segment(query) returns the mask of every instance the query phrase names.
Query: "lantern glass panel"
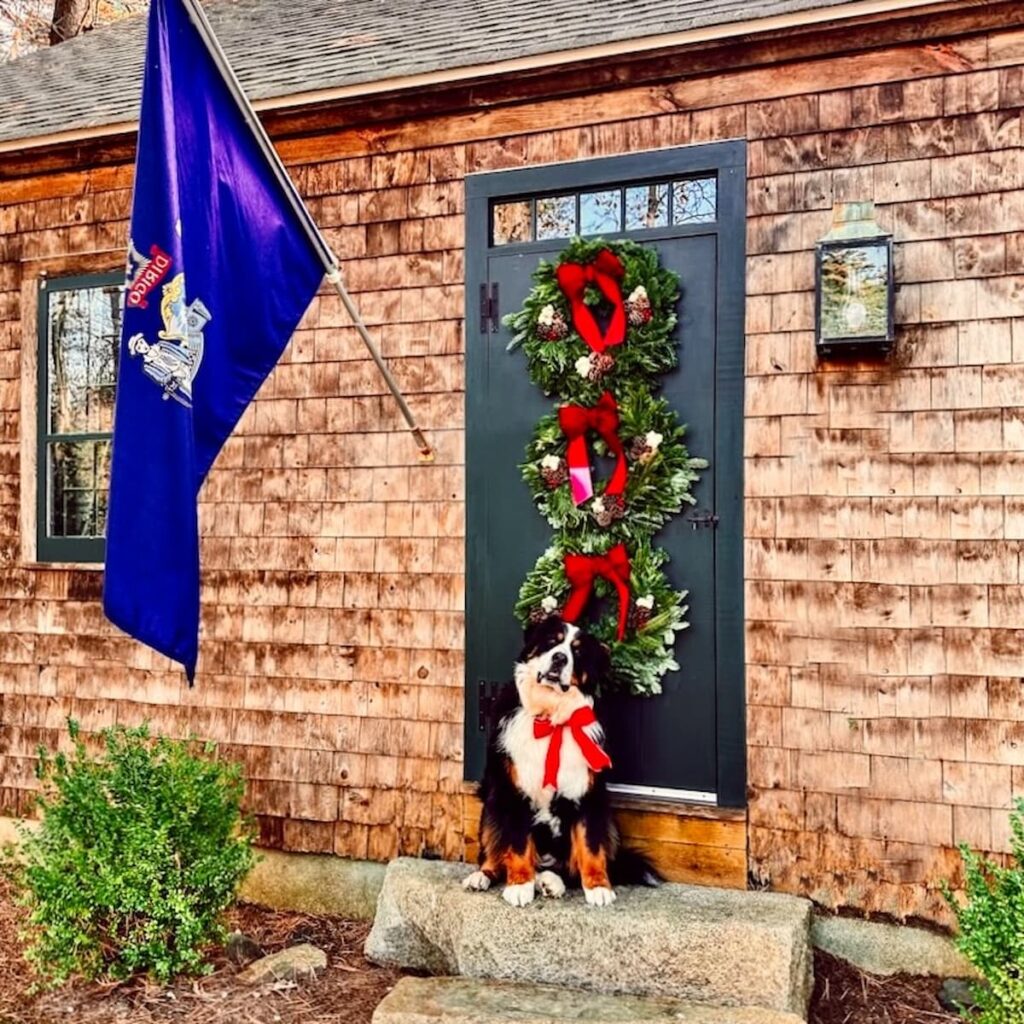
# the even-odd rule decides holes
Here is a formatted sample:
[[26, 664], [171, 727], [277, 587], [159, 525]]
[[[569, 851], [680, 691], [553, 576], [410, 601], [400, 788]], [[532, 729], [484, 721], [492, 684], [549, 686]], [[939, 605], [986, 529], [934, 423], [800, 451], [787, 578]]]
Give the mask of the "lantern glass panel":
[[820, 340], [886, 338], [889, 330], [889, 246], [883, 241], [824, 247], [821, 252], [819, 285], [821, 292]]

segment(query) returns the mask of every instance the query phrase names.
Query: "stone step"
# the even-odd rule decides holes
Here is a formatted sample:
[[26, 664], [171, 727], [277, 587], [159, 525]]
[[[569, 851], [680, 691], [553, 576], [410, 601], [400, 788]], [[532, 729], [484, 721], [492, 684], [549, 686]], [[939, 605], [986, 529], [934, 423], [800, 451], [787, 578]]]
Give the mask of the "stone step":
[[401, 858], [389, 864], [365, 952], [370, 959], [428, 973], [544, 984], [606, 993], [659, 997], [721, 1007], [757, 1007], [805, 1017], [811, 988], [810, 902], [791, 896], [670, 884], [657, 889], [619, 888], [617, 901], [609, 907], [589, 907], [578, 890], [557, 901], [539, 898], [526, 907], [510, 907], [497, 892], [465, 892], [460, 883], [473, 869], [467, 865]]
[[377, 1007], [371, 1024], [578, 1024], [583, 1021], [589, 1024], [803, 1024], [803, 1018], [786, 1012], [753, 1007], [722, 1008], [688, 1004], [677, 1000], [627, 995], [612, 995], [557, 987], [467, 978], [439, 977], [427, 978], [407, 977], [402, 979]]

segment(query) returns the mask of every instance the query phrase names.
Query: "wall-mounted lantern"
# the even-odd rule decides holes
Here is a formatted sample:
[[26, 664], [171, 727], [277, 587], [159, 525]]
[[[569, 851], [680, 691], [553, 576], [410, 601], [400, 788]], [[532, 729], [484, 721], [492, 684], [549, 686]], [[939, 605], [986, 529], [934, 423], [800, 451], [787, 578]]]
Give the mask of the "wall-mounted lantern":
[[833, 225], [828, 234], [816, 244], [816, 346], [820, 356], [832, 356], [843, 353], [866, 354], [871, 351], [887, 352], [894, 342], [894, 285], [892, 236], [883, 231], [875, 220], [873, 202], [835, 204], [833, 211]]

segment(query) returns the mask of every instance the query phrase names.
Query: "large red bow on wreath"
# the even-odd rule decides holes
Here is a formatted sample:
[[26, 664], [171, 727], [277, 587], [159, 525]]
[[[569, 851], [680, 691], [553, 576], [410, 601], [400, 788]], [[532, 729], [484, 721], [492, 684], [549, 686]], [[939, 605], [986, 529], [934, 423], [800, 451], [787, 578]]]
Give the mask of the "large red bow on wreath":
[[630, 574], [630, 565], [625, 545], [620, 543], [613, 547], [604, 555], [565, 554], [564, 559], [565, 574], [573, 589], [562, 613], [563, 620], [574, 623], [583, 611], [590, 596], [595, 578], [601, 576], [613, 584], [618, 592], [619, 608], [617, 639], [623, 641], [627, 622], [630, 596], [628, 582]]
[[[608, 249], [601, 249], [589, 264], [563, 263], [556, 269], [556, 277], [560, 288], [570, 304], [573, 323], [582, 338], [594, 352], [603, 353], [606, 348], [620, 344], [625, 340], [627, 320], [620, 285], [625, 273], [625, 268], [617, 256]], [[592, 283], [613, 306], [612, 316], [606, 330], [602, 333], [591, 310], [584, 302], [585, 289]]]
[[611, 767], [611, 760], [606, 751], [585, 732], [585, 727], [594, 724], [597, 720], [592, 707], [586, 706], [576, 710], [565, 723], [556, 725], [546, 718], [534, 718], [534, 737], [540, 739], [551, 737], [545, 760], [543, 786], [557, 788], [557, 782], [563, 733], [568, 728], [584, 756], [589, 767], [595, 772]]
[[567, 456], [573, 501], [577, 507], [593, 495], [593, 491], [586, 438], [587, 431], [593, 430], [605, 440], [609, 449], [617, 458], [616, 466], [604, 492], [609, 495], [621, 495], [626, 487], [628, 473], [624, 449], [618, 434], [619, 419], [616, 401], [612, 394], [606, 390], [592, 409], [577, 405], [565, 405], [558, 410], [559, 424], [568, 441]]

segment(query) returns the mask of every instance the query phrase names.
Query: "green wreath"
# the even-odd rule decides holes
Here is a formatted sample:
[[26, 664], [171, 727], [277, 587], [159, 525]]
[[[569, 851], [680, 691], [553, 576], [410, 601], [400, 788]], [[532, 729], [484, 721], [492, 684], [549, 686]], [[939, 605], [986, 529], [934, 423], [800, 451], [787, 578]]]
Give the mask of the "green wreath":
[[[582, 550], [596, 551], [610, 539], [631, 542], [649, 538], [686, 504], [696, 504], [691, 489], [707, 461], [691, 457], [684, 443], [685, 428], [664, 399], [654, 397], [646, 385], [630, 383], [626, 388], [618, 405], [619, 435], [626, 451], [628, 478], [622, 501], [606, 500], [599, 484], [593, 497], [577, 506], [572, 497], [566, 462], [567, 440], [560, 427], [557, 412], [542, 417], [526, 450], [527, 461], [521, 465], [522, 476], [530, 489], [537, 508], [555, 530], [570, 531]], [[612, 457], [604, 440], [593, 436], [590, 450], [599, 457]]]
[[[677, 366], [676, 340], [672, 337], [677, 321], [675, 307], [680, 295], [677, 274], [660, 266], [657, 252], [629, 241], [577, 240], [571, 241], [553, 264], [542, 260], [533, 275], [534, 285], [520, 310], [505, 316], [503, 322], [514, 334], [508, 350], [521, 347], [526, 355], [529, 377], [545, 394], [584, 404], [592, 404], [607, 389], [618, 397], [626, 383], [644, 382], [653, 387], [657, 377]], [[602, 250], [611, 250], [625, 268], [621, 289], [628, 317], [626, 340], [601, 354], [594, 353], [573, 326], [569, 304], [556, 279], [557, 267], [565, 263], [590, 264]], [[604, 300], [597, 288], [590, 287], [583, 301], [600, 315]]]
[[[652, 548], [648, 542], [641, 542], [630, 553], [630, 600], [629, 623], [625, 639], [617, 641], [618, 614], [615, 587], [604, 579], [595, 579], [591, 603], [600, 602], [599, 614], [588, 620], [587, 631], [610, 647], [612, 674], [617, 688], [638, 696], [653, 696], [662, 692], [661, 679], [665, 673], [679, 668], [673, 653], [676, 634], [689, 626], [685, 619], [689, 607], [684, 603], [689, 591], [673, 590], [662, 568], [670, 558], [664, 550]], [[542, 554], [522, 584], [514, 613], [523, 625], [559, 611], [565, 604], [571, 589], [564, 568], [564, 557], [568, 549], [559, 541]], [[586, 553], [603, 553], [611, 546], [606, 544], [603, 549]], [[573, 544], [574, 552], [582, 549]]]

